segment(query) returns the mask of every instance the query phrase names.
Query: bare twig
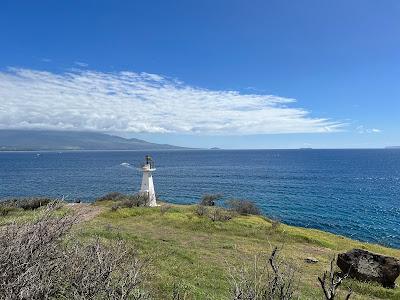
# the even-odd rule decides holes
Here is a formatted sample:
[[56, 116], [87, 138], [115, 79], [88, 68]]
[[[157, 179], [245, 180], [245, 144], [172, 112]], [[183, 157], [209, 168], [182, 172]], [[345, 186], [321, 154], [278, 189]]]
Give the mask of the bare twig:
[[[326, 300], [335, 300], [338, 293], [338, 290], [343, 281], [344, 280], [348, 277], [348, 273], [342, 276], [340, 276], [336, 273], [334, 272], [334, 268], [335, 258], [331, 260], [329, 273], [325, 271], [322, 277], [318, 277], [318, 280], [323, 291]], [[345, 299], [348, 300], [353, 292], [350, 289]]]
[[283, 261], [278, 261], [278, 248], [275, 247], [268, 258], [260, 263], [259, 257], [255, 256], [251, 268], [243, 267], [239, 269], [232, 266], [229, 271], [231, 280], [232, 292], [232, 299], [237, 300], [288, 300], [293, 298], [297, 290], [297, 286], [295, 284], [296, 278], [294, 268]]

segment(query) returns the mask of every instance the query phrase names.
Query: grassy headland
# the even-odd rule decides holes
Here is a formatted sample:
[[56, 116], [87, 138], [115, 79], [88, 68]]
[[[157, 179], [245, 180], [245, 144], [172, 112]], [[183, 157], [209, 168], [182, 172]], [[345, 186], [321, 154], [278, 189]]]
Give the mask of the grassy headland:
[[[322, 294], [317, 279], [328, 267], [330, 261], [337, 253], [356, 248], [360, 248], [391, 256], [400, 257], [400, 250], [386, 248], [378, 245], [364, 243], [321, 231], [290, 226], [283, 224], [273, 227], [273, 222], [261, 216], [237, 216], [227, 221], [213, 221], [206, 217], [197, 216], [194, 212], [196, 206], [184, 205], [173, 205], [168, 209], [139, 207], [135, 208], [122, 208], [114, 211], [110, 208], [115, 204], [111, 200], [95, 204], [106, 208], [104, 212], [90, 222], [83, 224], [77, 233], [80, 237], [99, 236], [107, 240], [123, 239], [135, 245], [142, 255], [149, 259], [154, 270], [152, 285], [160, 299], [166, 299], [175, 283], [185, 286], [193, 299], [229, 299], [229, 265], [240, 266], [245, 262], [252, 262], [255, 255], [262, 253], [269, 254], [274, 246], [282, 248], [280, 255], [297, 267], [301, 295], [301, 299], [322, 299]], [[345, 292], [347, 287], [351, 287], [354, 292], [352, 299], [400, 299], [400, 289], [386, 289], [374, 284], [361, 283], [348, 279], [342, 288]], [[316, 264], [307, 264], [304, 259], [310, 255], [320, 261]]]
[[[100, 213], [93, 218], [77, 225], [71, 234], [80, 241], [94, 237], [99, 237], [106, 243], [122, 239], [137, 249], [141, 258], [147, 260], [150, 271], [148, 287], [156, 299], [170, 299], [174, 285], [178, 285], [189, 294], [186, 299], [230, 299], [230, 283], [229, 270], [230, 266], [239, 267], [253, 263], [255, 255], [270, 254], [274, 246], [281, 248], [280, 256], [297, 268], [297, 280], [299, 284], [300, 299], [324, 299], [317, 278], [328, 268], [331, 260], [337, 253], [356, 248], [360, 248], [400, 258], [400, 250], [387, 248], [377, 245], [355, 241], [344, 237], [316, 230], [277, 224], [265, 217], [252, 215], [246, 216], [237, 215], [226, 221], [213, 221], [208, 217], [195, 214], [196, 207], [189, 205], [171, 205], [152, 208], [140, 207], [114, 209], [116, 201], [103, 201], [88, 206]], [[350, 286], [354, 292], [351, 299], [400, 299], [400, 289], [386, 289], [376, 284], [359, 282], [348, 278], [341, 288], [344, 294]], [[0, 225], [8, 223], [14, 220], [27, 221], [35, 216], [38, 212], [14, 209], [0, 219]], [[317, 264], [309, 264], [304, 261], [309, 255], [319, 260]]]

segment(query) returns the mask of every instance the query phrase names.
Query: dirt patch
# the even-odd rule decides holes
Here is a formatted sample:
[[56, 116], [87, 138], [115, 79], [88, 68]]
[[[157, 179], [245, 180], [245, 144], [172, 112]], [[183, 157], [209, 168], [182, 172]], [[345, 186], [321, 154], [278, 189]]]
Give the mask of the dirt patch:
[[101, 212], [105, 211], [103, 207], [96, 206], [86, 203], [68, 203], [66, 206], [74, 211], [76, 215], [78, 224], [79, 223], [89, 221], [98, 216]]

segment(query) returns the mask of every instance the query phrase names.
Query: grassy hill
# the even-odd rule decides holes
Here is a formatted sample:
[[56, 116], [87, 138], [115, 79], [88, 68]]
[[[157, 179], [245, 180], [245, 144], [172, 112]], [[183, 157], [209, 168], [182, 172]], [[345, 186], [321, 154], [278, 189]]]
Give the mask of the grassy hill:
[[[328, 267], [330, 261], [335, 254], [355, 248], [360, 248], [400, 258], [400, 250], [357, 241], [317, 230], [294, 227], [283, 224], [277, 224], [261, 216], [242, 216], [238, 215], [227, 221], [212, 221], [209, 217], [196, 215], [194, 206], [170, 205], [153, 208], [144, 207], [112, 209], [114, 201], [103, 201], [87, 207], [100, 212], [95, 217], [79, 224], [73, 231], [72, 235], [76, 238], [82, 240], [99, 237], [107, 243], [122, 239], [136, 248], [141, 258], [147, 260], [150, 271], [148, 286], [157, 299], [171, 299], [173, 286], [177, 284], [189, 294], [188, 299], [229, 299], [230, 285], [229, 268], [253, 264], [255, 255], [265, 254], [269, 255], [275, 245], [281, 248], [280, 257], [296, 267], [300, 294], [300, 299], [324, 299], [317, 280]], [[386, 289], [374, 284], [347, 279], [341, 289], [344, 293], [350, 286], [354, 292], [350, 299], [400, 299], [400, 288]], [[16, 210], [6, 216], [0, 218], [0, 225], [16, 220], [29, 220], [36, 213]], [[307, 264], [304, 259], [310, 256], [317, 258], [319, 263]]]

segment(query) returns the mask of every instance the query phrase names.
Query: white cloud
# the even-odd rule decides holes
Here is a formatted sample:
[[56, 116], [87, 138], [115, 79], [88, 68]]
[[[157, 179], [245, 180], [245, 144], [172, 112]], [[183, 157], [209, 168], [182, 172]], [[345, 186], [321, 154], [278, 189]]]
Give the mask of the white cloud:
[[88, 67], [88, 64], [83, 62], [82, 62], [77, 61], [73, 63], [79, 67]]
[[375, 128], [366, 128], [362, 125], [358, 126], [357, 125], [356, 131], [357, 129], [357, 132], [361, 134], [368, 133], [381, 133], [382, 131], [382, 130]]
[[323, 118], [313, 118], [305, 109], [290, 107], [296, 100], [271, 95], [251, 94], [244, 94], [234, 91], [209, 90], [191, 86], [169, 78], [155, 74], [126, 72], [105, 73], [86, 70], [76, 70], [61, 74], [25, 69], [11, 68], [0, 73], [0, 129], [15, 128], [55, 129], [161, 133], [166, 132], [204, 134], [259, 134], [332, 132], [340, 130], [344, 124]]

